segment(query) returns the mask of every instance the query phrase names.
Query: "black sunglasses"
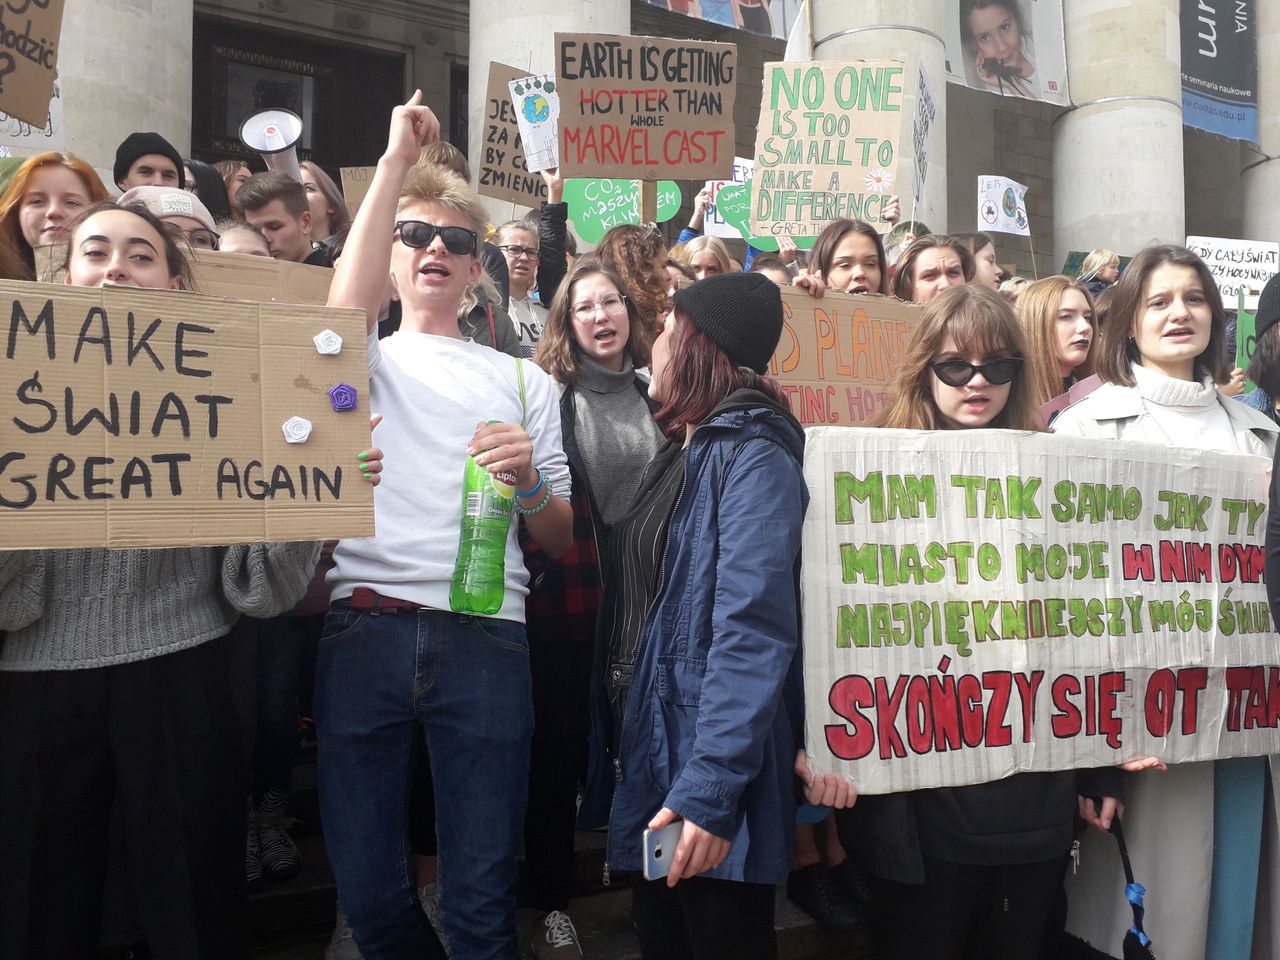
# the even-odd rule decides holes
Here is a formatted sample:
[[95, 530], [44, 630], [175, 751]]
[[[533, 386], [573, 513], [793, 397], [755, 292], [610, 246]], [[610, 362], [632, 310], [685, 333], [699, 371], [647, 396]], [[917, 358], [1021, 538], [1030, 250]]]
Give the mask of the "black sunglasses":
[[423, 221], [408, 220], [395, 222], [395, 228], [404, 244], [412, 248], [426, 248], [438, 234], [447, 251], [456, 255], [473, 255], [477, 248], [477, 233], [466, 228], [454, 226], [439, 226]]
[[1023, 363], [1023, 358], [1010, 357], [993, 360], [977, 365], [965, 361], [953, 360], [931, 363], [930, 366], [940, 381], [951, 387], [960, 387], [969, 383], [978, 373], [982, 374], [987, 382], [992, 385], [1002, 385], [1011, 382], [1019, 373]]

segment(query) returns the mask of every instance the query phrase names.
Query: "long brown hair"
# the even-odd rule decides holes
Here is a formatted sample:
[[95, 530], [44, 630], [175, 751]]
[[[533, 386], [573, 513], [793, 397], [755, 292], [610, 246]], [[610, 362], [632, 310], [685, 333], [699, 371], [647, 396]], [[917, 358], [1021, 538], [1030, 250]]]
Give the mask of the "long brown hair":
[[908, 301], [914, 301], [915, 289], [915, 264], [920, 254], [927, 250], [937, 248], [950, 248], [955, 251], [960, 261], [966, 283], [972, 282], [975, 272], [974, 256], [962, 241], [952, 236], [942, 235], [929, 235], [919, 238], [909, 245], [897, 262], [892, 291], [897, 298]]
[[[1029, 351], [1021, 375], [1031, 389], [1037, 406], [1049, 401], [1063, 392], [1063, 381], [1057, 356], [1057, 338], [1056, 327], [1063, 296], [1069, 289], [1082, 293], [1091, 315], [1095, 310], [1094, 303], [1086, 287], [1078, 281], [1061, 275], [1041, 279], [1030, 284], [1021, 291], [1015, 306], [1015, 311], [1025, 331]], [[1075, 370], [1080, 374], [1088, 375], [1092, 368], [1091, 362], [1097, 342], [1097, 318], [1090, 320], [1095, 337], [1086, 361]]]
[[[534, 362], [557, 382], [569, 386], [576, 382], [578, 364], [581, 353], [574, 333], [572, 311], [574, 286], [578, 280], [594, 275], [602, 276], [611, 283], [620, 294], [626, 294], [618, 275], [593, 256], [579, 260], [561, 284], [548, 310], [541, 337], [533, 358]], [[629, 333], [625, 348], [634, 369], [649, 365], [652, 335], [649, 325], [644, 322], [632, 300], [628, 296], [625, 300], [629, 325]]]
[[1143, 362], [1133, 333], [1144, 306], [1148, 281], [1155, 270], [1166, 264], [1189, 267], [1196, 271], [1202, 290], [1211, 312], [1211, 330], [1209, 343], [1194, 364], [1194, 374], [1198, 380], [1210, 375], [1216, 383], [1226, 383], [1230, 376], [1230, 367], [1226, 355], [1226, 319], [1219, 291], [1210, 271], [1198, 256], [1184, 247], [1172, 245], [1146, 247], [1130, 262], [1113, 287], [1115, 291], [1102, 332], [1095, 362], [1095, 370], [1103, 381], [1123, 386], [1135, 386], [1131, 366]]
[[15, 173], [0, 200], [0, 248], [12, 250], [21, 262], [22, 274], [14, 279], [36, 280], [34, 252], [22, 233], [20, 222], [21, 207], [33, 177], [38, 171], [51, 166], [63, 166], [75, 173], [84, 184], [89, 206], [106, 199], [110, 195], [97, 174], [87, 162], [74, 155], [51, 151], [47, 151], [33, 156], [24, 161]]
[[880, 282], [878, 293], [889, 294], [890, 267], [886, 259], [883, 241], [880, 235], [873, 226], [861, 220], [839, 219], [829, 223], [819, 236], [809, 256], [809, 265], [812, 270], [820, 275], [825, 283], [830, 270], [836, 250], [843, 239], [850, 233], [858, 233], [871, 240], [874, 245], [879, 260]]
[[[1027, 344], [1022, 329], [1009, 304], [996, 293], [970, 285], [948, 288], [925, 306], [890, 387], [895, 401], [872, 421], [872, 426], [906, 429], [937, 430], [945, 427], [933, 398], [931, 361], [942, 351], [947, 339], [985, 357], [1027, 357]], [[992, 428], [1040, 431], [1042, 427], [1031, 387], [1023, 371], [1011, 383], [1008, 399], [1003, 409], [988, 426]]]
[[746, 367], [735, 364], [725, 351], [699, 329], [689, 316], [677, 307], [674, 315], [677, 322], [670, 346], [670, 353], [661, 377], [662, 405], [654, 417], [659, 426], [668, 437], [676, 439], [684, 435], [687, 427], [701, 424], [724, 399], [737, 390], [752, 389], [766, 395], [782, 410], [789, 409], [785, 396], [775, 381]]

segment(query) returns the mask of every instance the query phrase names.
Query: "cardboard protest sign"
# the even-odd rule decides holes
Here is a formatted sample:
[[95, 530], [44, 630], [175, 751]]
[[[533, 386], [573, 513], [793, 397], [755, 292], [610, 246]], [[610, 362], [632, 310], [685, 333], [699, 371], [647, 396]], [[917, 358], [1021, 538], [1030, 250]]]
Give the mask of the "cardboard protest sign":
[[554, 75], [526, 76], [512, 81], [508, 84], [511, 101], [514, 107], [527, 169], [532, 173], [558, 167], [558, 142], [559, 98]]
[[23, 0], [19, 3], [7, 2], [0, 9], [0, 110], [39, 129], [48, 124], [57, 66], [64, 0]]
[[[568, 207], [568, 216], [582, 240], [590, 244], [596, 244], [612, 226], [641, 223], [640, 210], [639, 182], [632, 180], [604, 179], [575, 179], [565, 182], [564, 201]], [[664, 180], [657, 183], [657, 222], [666, 222], [677, 214], [681, 205], [680, 187], [673, 181]]]
[[[191, 251], [189, 257], [195, 292], [205, 296], [275, 303], [325, 305], [333, 273], [332, 269], [257, 256], [218, 251]], [[34, 248], [37, 279], [42, 282], [61, 283], [65, 277], [61, 267], [66, 259], [66, 245], [54, 244]]]
[[[1256, 314], [1246, 309], [1244, 293], [1237, 293], [1236, 348], [1235, 367], [1247, 371], [1257, 348], [1256, 323]], [[1255, 390], [1255, 384], [1246, 378], [1245, 383], [1246, 392]]]
[[344, 199], [347, 205], [350, 216], [354, 218], [360, 205], [370, 188], [376, 167], [341, 167], [340, 171], [341, 185]]
[[920, 306], [884, 296], [856, 295], [829, 292], [821, 299], [816, 299], [798, 287], [783, 287], [784, 327], [767, 374], [780, 383], [794, 415], [805, 425], [852, 425], [866, 421], [892, 401], [889, 384], [910, 339], [921, 310]]
[[887, 231], [880, 213], [896, 190], [899, 140], [902, 123], [904, 65], [899, 61], [765, 63], [761, 113], [757, 132], [751, 227], [756, 235], [817, 236], [828, 222], [843, 218], [860, 219]]
[[510, 82], [527, 76], [527, 72], [496, 62], [490, 62], [483, 130], [480, 147], [481, 155], [476, 163], [477, 193], [495, 199], [523, 205], [536, 206], [547, 199], [547, 188], [541, 176], [529, 172], [524, 154], [516, 110], [511, 98]]
[[977, 215], [977, 230], [1010, 233], [1026, 236], [1030, 235], [1025, 199], [1027, 187], [1009, 178], [996, 176], [980, 176], [978, 180]]
[[1259, 296], [1267, 281], [1280, 270], [1280, 243], [1194, 236], [1187, 236], [1185, 245], [1205, 262], [1217, 283], [1224, 304], [1229, 310], [1233, 307], [1239, 294], [1243, 294], [1246, 307], [1252, 310], [1257, 308]]
[[555, 38], [556, 77], [561, 99], [560, 156], [563, 177], [709, 179], [731, 173], [735, 144], [734, 106], [737, 83], [737, 47], [733, 44], [644, 37], [556, 33]]
[[[0, 390], [7, 416], [0, 418], [0, 548], [187, 546], [371, 536], [374, 532], [371, 486], [359, 480], [354, 454], [370, 445], [365, 319], [362, 312], [215, 299], [183, 292], [0, 282], [0, 320], [5, 332], [0, 360]], [[323, 353], [336, 336], [341, 338], [340, 353]]]
[[1171, 763], [1278, 752], [1280, 736], [1280, 640], [1271, 621], [1265, 588], [1263, 542], [1268, 495], [1267, 459], [1152, 445], [996, 430], [922, 432], [826, 428], [807, 431], [804, 469], [811, 496], [803, 533], [803, 612], [808, 757], [814, 773], [847, 773], [865, 795], [984, 782], [1020, 773], [1102, 766], [1151, 755]]
[[17, 155], [26, 156], [49, 150], [64, 151], [66, 143], [66, 128], [60, 82], [55, 81], [48, 106], [48, 119], [43, 125], [30, 123], [16, 116], [0, 111], [0, 150], [12, 152], [17, 150]]
[[[723, 188], [743, 185], [753, 177], [754, 161], [746, 158], [735, 157], [731, 177], [727, 179], [718, 179], [708, 180], [703, 188], [711, 193], [712, 205], [706, 212], [704, 220], [704, 233], [709, 236], [738, 239], [746, 239], [749, 235], [741, 232], [740, 227], [746, 225], [746, 216], [730, 220], [722, 215], [717, 205], [718, 198]], [[726, 201], [731, 202], [736, 194], [726, 194]], [[749, 214], [749, 203], [742, 211]]]
[[925, 69], [922, 62], [919, 68], [917, 94], [917, 107], [913, 122], [913, 141], [914, 155], [913, 178], [913, 196], [918, 198], [922, 197], [927, 175], [928, 163], [927, 156], [929, 135], [937, 115], [937, 107], [928, 86]]

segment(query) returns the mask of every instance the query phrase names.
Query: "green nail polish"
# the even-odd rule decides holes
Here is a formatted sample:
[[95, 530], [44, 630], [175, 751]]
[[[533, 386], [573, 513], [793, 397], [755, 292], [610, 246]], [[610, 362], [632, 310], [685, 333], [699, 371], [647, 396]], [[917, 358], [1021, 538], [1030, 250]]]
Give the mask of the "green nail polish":
[[366, 451], [358, 454], [358, 459], [363, 460], [368, 460], [368, 452]]

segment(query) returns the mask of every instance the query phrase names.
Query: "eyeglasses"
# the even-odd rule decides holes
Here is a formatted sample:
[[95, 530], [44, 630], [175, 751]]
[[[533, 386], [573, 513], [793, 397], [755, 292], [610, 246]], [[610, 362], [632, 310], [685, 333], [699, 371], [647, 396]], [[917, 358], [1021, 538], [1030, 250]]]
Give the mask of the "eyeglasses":
[[1023, 358], [1011, 357], [988, 361], [987, 363], [976, 365], [965, 361], [953, 360], [931, 363], [930, 365], [938, 379], [948, 386], [957, 387], [966, 385], [980, 372], [990, 385], [1002, 385], [1011, 382], [1019, 373], [1023, 363]]
[[512, 244], [507, 245], [499, 245], [499, 249], [503, 250], [514, 260], [518, 260], [522, 258], [526, 258], [530, 260], [538, 260], [540, 257], [540, 248], [528, 247]]
[[473, 255], [477, 247], [477, 236], [475, 232], [463, 227], [451, 226], [438, 226], [424, 221], [409, 220], [395, 222], [395, 229], [404, 245], [413, 248], [425, 248], [439, 235], [447, 251], [456, 255]]
[[575, 320], [581, 323], [590, 323], [594, 321], [598, 312], [602, 311], [607, 316], [617, 316], [626, 312], [625, 296], [617, 294], [607, 295], [598, 302], [582, 302], [574, 305], [571, 312]]
[[197, 228], [189, 230], [184, 230], [175, 223], [168, 221], [162, 221], [163, 225], [166, 231], [175, 238], [185, 239], [192, 248], [199, 250], [218, 250], [220, 234], [206, 228]]

